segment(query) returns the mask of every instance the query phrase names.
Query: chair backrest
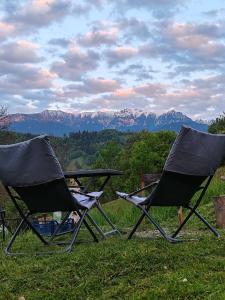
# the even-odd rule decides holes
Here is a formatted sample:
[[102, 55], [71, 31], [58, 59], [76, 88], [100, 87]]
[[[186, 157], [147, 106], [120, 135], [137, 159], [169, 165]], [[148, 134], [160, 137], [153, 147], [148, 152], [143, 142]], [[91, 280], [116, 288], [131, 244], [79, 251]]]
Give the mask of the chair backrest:
[[[75, 204], [71, 194], [69, 191], [65, 181], [64, 175], [58, 160], [51, 146], [47, 136], [40, 136], [27, 141], [10, 145], [0, 145], [0, 179], [5, 186], [13, 188], [24, 202], [32, 213], [39, 212], [66, 211], [75, 209]], [[8, 189], [11, 195], [13, 195], [10, 191], [12, 189]]]
[[171, 172], [164, 171], [159, 182], [159, 183], [153, 192], [150, 197], [152, 205], [159, 206], [181, 206], [185, 207], [188, 206], [193, 196], [208, 177], [204, 176], [197, 176], [187, 175]]
[[183, 126], [175, 141], [169, 154], [166, 162], [163, 171], [159, 184], [153, 192], [150, 197], [152, 205], [184, 206], [188, 206], [194, 194], [198, 191], [200, 186], [207, 183], [206, 179], [212, 177], [225, 156], [225, 135], [215, 135], [202, 132]]
[[26, 205], [31, 213], [39, 213], [59, 211], [69, 211], [76, 210], [75, 200], [73, 199], [64, 179], [59, 179], [53, 181], [38, 185], [23, 187], [13, 187], [13, 188], [23, 201]]

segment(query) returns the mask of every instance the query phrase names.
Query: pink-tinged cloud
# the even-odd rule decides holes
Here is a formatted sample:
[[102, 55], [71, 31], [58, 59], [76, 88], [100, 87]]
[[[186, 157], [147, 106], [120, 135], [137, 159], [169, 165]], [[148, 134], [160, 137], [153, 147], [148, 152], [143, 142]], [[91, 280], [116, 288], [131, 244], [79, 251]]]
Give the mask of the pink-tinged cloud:
[[114, 54], [119, 58], [125, 58], [134, 56], [138, 53], [138, 49], [134, 47], [128, 46], [124, 46], [122, 47], [118, 47], [113, 50]]
[[[181, 51], [189, 51], [190, 56], [208, 59], [213, 59], [214, 57], [223, 55], [225, 48], [224, 44], [217, 41], [218, 36], [219, 37], [225, 36], [225, 25], [217, 24], [212, 25], [206, 24], [200, 24], [200, 25], [184, 23], [171, 23], [163, 29], [163, 34], [167, 41], [174, 47], [176, 52], [180, 50]], [[223, 29], [223, 34], [221, 33]]]
[[65, 17], [73, 12], [76, 5], [72, 6], [72, 0], [28, 0], [23, 2], [18, 1], [14, 6], [13, 10], [7, 13], [6, 17], [4, 19], [8, 24], [14, 27], [17, 34], [22, 34], [27, 33], [31, 34], [38, 30], [42, 27], [48, 26], [53, 23], [61, 21]]
[[38, 48], [39, 50], [39, 45], [36, 44], [25, 40], [17, 40], [19, 41], [12, 42], [5, 44], [2, 45], [0, 49], [0, 59], [7, 62], [12, 63], [37, 63], [43, 60], [37, 53]]
[[88, 79], [84, 79], [82, 83], [77, 84], [73, 84], [65, 86], [63, 90], [64, 90], [64, 95], [65, 95], [70, 98], [73, 97], [81, 97], [86, 96], [90, 94], [94, 95], [99, 94], [112, 92], [120, 87], [120, 83], [117, 81], [112, 79], [96, 78], [90, 78]]
[[0, 76], [0, 90], [8, 94], [16, 94], [20, 95], [24, 93], [25, 90], [31, 90], [46, 89], [51, 88], [55, 86], [54, 81], [57, 77], [57, 75], [44, 68], [40, 68], [34, 67], [29, 64], [13, 64], [5, 62], [0, 62], [0, 75], [4, 74], [5, 76]]
[[88, 91], [96, 93], [100, 93], [111, 92], [120, 87], [120, 83], [116, 80], [111, 79], [99, 78], [90, 78], [92, 79], [88, 79], [84, 80], [84, 84]]
[[111, 50], [106, 51], [105, 55], [109, 65], [116, 65], [126, 61], [127, 60], [138, 56], [139, 51], [138, 48], [130, 46], [120, 46], [122, 47], [117, 47]]
[[111, 96], [115, 97], [120, 98], [126, 98], [133, 97], [135, 94], [135, 92], [133, 88], [122, 88], [117, 90], [113, 93], [114, 94]]
[[15, 26], [9, 23], [5, 22], [0, 22], [0, 41], [3, 40], [7, 39], [10, 36], [15, 32]]

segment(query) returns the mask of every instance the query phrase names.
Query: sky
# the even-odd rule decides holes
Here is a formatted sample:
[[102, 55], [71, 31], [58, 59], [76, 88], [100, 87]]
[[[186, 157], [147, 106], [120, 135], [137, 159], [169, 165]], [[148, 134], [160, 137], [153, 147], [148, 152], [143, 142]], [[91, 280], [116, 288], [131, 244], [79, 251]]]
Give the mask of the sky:
[[195, 119], [210, 120], [225, 112], [225, 0], [52, 0], [0, 0], [0, 105], [7, 107], [9, 113], [34, 113], [49, 109], [55, 109], [73, 113], [84, 111], [114, 111], [128, 108], [149, 111], [159, 114], [172, 110], [179, 111]]

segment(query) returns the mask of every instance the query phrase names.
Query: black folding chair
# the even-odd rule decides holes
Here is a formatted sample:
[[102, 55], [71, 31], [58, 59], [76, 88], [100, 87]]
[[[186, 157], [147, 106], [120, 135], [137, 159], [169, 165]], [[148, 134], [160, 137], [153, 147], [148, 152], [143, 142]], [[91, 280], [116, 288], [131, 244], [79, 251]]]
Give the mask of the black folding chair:
[[[89, 210], [95, 205], [97, 199], [102, 195], [102, 191], [85, 194], [77, 193], [71, 193], [68, 188], [60, 165], [46, 136], [42, 136], [17, 144], [0, 146], [0, 178], [3, 183], [5, 188], [19, 213], [21, 217], [21, 221], [11, 238], [5, 250], [5, 254], [25, 254], [12, 252], [12, 247], [17, 237], [22, 231], [25, 225], [30, 228], [43, 244], [47, 246], [56, 245], [65, 245], [65, 248], [55, 251], [39, 252], [36, 254], [56, 253], [67, 252], [71, 251], [76, 240], [82, 224], [84, 224], [92, 236], [95, 242], [99, 241], [84, 217], [88, 215]], [[66, 212], [65, 216], [60, 224], [56, 229], [53, 235], [48, 240], [41, 235], [33, 225], [30, 216], [37, 213], [55, 212], [56, 211]], [[67, 242], [57, 241], [56, 238], [60, 233], [62, 227], [69, 217], [71, 211], [76, 211], [80, 218], [71, 234], [71, 239]], [[26, 204], [27, 209], [26, 214], [21, 207], [20, 200]]]
[[[160, 180], [129, 194], [120, 192], [117, 192], [117, 195], [135, 205], [142, 211], [141, 216], [129, 235], [127, 239], [131, 238], [145, 217], [157, 228], [162, 236], [167, 240], [173, 243], [181, 241], [175, 238], [193, 214], [197, 216], [218, 238], [220, 235], [215, 228], [207, 222], [205, 218], [197, 211], [197, 209], [203, 198], [216, 170], [220, 164], [225, 154], [225, 135], [214, 135], [205, 133], [183, 126], [172, 148], [168, 157]], [[177, 229], [172, 235], [168, 235], [165, 231], [152, 216], [149, 209], [154, 206], [168, 206], [183, 207], [188, 209], [189, 213]], [[150, 188], [155, 188], [147, 197], [139, 197], [138, 193]], [[192, 198], [198, 192], [200, 192], [194, 205]]]

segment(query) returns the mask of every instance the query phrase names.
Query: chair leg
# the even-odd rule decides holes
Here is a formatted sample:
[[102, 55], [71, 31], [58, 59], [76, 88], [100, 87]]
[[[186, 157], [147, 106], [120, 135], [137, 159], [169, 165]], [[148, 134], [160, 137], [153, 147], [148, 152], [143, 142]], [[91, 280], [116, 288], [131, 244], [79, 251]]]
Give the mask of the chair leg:
[[151, 223], [155, 226], [163, 237], [168, 241], [172, 243], [176, 243], [181, 242], [181, 241], [172, 237], [168, 236], [162, 227], [155, 221], [153, 217], [149, 215], [148, 211], [144, 208], [142, 208], [143, 211], [145, 215], [148, 219], [150, 222]]
[[2, 236], [4, 242], [5, 239], [5, 231], [6, 227], [5, 220], [5, 212], [4, 211], [0, 212], [0, 213], [2, 225]]
[[5, 254], [10, 255], [22, 255], [25, 253], [12, 253], [11, 249], [13, 244], [15, 241], [15, 240], [19, 234], [24, 224], [27, 224], [28, 226], [40, 240], [44, 245], [48, 245], [48, 243], [39, 233], [33, 226], [28, 219], [28, 218], [30, 214], [28, 211], [28, 213], [24, 215], [21, 221], [16, 229], [9, 242], [5, 249]]
[[208, 222], [198, 211], [194, 210], [193, 209], [194, 214], [204, 223], [215, 236], [219, 237], [221, 236], [219, 232], [210, 224]]
[[151, 223], [157, 228], [162, 236], [168, 241], [174, 243], [180, 242], [180, 241], [169, 236], [166, 233], [160, 225], [149, 215], [148, 210], [141, 206], [138, 206], [142, 211], [143, 212], [138, 221], [132, 230], [128, 237], [128, 239], [132, 239], [131, 238], [144, 218], [144, 217], [148, 217], [147, 218], [150, 222]]
[[53, 241], [53, 240], [58, 234], [61, 228], [64, 224], [68, 218], [71, 212], [68, 212], [61, 222], [57, 227], [50, 239], [49, 238], [49, 243]]
[[88, 214], [87, 213], [87, 217], [92, 224], [103, 238], [106, 239], [105, 235], [103, 231], [98, 225], [94, 219]]
[[128, 237], [128, 239], [131, 239], [133, 235], [141, 223], [145, 216], [145, 213], [143, 212], [136, 224], [133, 228]]
[[194, 212], [192, 210], [183, 221], [177, 229], [172, 235], [171, 237], [174, 238], [176, 237], [183, 227], [187, 222], [190, 218]]
[[[95, 242], [98, 242], [98, 240], [94, 232], [91, 227], [90, 227], [88, 223], [85, 219], [84, 217], [83, 221], [85, 226], [88, 230], [92, 236]], [[81, 218], [81, 214], [82, 213], [78, 212], [79, 217]], [[88, 213], [85, 215], [88, 216]]]
[[215, 236], [220, 237], [220, 234], [214, 227], [210, 225], [206, 219], [197, 211], [193, 208], [189, 206], [188, 208], [191, 210], [190, 212], [183, 222], [178, 228], [172, 236], [172, 238], [176, 237], [180, 231], [187, 222], [193, 213], [194, 214], [195, 214], [213, 233]]
[[71, 252], [72, 249], [74, 244], [75, 243], [79, 232], [82, 224], [86, 215], [87, 215], [88, 209], [87, 209], [85, 210], [84, 211], [82, 215], [80, 212], [80, 219], [77, 224], [76, 228], [73, 233], [71, 240], [69, 244], [65, 249], [64, 252]]
[[120, 236], [121, 234], [121, 233], [112, 222], [106, 214], [101, 206], [101, 205], [98, 201], [96, 203], [96, 207], [102, 215], [108, 224], [110, 225], [114, 232], [117, 232]]
[[22, 219], [15, 231], [12, 236], [10, 240], [5, 249], [5, 253], [6, 255], [10, 255], [12, 254], [11, 252], [11, 248], [14, 242], [22, 227], [25, 222], [25, 221], [26, 220]]

